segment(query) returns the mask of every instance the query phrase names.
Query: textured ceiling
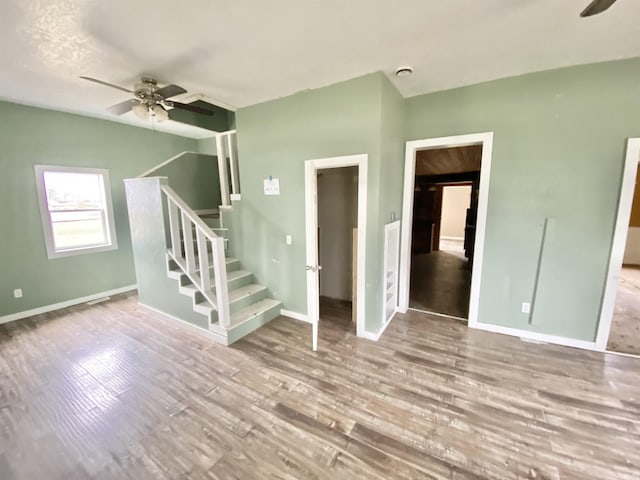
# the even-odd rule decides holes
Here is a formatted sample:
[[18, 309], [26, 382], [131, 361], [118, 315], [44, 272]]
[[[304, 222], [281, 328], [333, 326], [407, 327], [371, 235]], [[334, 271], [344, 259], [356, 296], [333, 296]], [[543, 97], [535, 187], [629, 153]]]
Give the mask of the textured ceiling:
[[[8, 100], [106, 117], [105, 108], [126, 99], [126, 93], [78, 80], [79, 74], [96, 77], [131, 88], [142, 74], [154, 76], [162, 83], [177, 83], [205, 100], [224, 106], [241, 107], [304, 90], [319, 87], [379, 70], [387, 73], [404, 97], [535, 71], [600, 61], [640, 56], [640, 0], [621, 0], [602, 15], [582, 20], [579, 15], [589, 0], [402, 0], [275, 0], [270, 2], [231, 0], [192, 0], [185, 2], [162, 0], [3, 0], [0, 18], [1, 62], [0, 97]], [[415, 74], [398, 80], [391, 73], [400, 65], [413, 65]], [[138, 122], [131, 115], [123, 121]]]

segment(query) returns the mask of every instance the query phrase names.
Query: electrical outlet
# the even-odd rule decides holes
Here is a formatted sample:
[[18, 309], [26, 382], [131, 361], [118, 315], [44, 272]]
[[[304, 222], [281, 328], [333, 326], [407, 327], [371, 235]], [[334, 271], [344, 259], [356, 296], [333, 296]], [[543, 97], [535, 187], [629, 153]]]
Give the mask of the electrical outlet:
[[531, 313], [530, 312], [530, 310], [531, 304], [527, 302], [523, 302], [522, 305], [521, 309], [522, 313], [527, 314]]
[[14, 298], [22, 298], [23, 296], [23, 294], [22, 289], [21, 289], [17, 288], [19, 289], [14, 289], [13, 294], [14, 294]]
[[292, 236], [290, 235], [286, 235], [286, 243], [287, 245], [291, 245], [292, 243]]

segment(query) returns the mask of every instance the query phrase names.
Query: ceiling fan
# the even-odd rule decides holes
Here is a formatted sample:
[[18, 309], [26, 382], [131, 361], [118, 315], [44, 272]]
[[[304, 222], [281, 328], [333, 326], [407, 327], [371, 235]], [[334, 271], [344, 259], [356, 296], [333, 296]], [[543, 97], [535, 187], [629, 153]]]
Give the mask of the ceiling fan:
[[587, 7], [580, 15], [582, 17], [587, 17], [599, 14], [605, 11], [611, 7], [617, 0], [593, 0]]
[[173, 84], [160, 88], [155, 79], [147, 77], [142, 77], [140, 83], [136, 84], [134, 90], [132, 90], [97, 79], [85, 76], [79, 78], [120, 90], [134, 95], [136, 97], [107, 108], [109, 112], [115, 115], [122, 115], [132, 110], [136, 116], [143, 120], [147, 120], [151, 117], [160, 122], [169, 119], [167, 108], [174, 108], [210, 116], [214, 114], [213, 111], [196, 106], [175, 101], [168, 99], [187, 92], [184, 88]]

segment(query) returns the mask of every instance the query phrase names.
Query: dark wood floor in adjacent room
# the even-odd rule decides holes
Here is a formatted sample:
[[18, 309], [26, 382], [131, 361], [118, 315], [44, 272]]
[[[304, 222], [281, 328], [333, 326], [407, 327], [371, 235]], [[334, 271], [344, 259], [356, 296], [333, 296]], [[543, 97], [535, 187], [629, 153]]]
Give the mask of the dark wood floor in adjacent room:
[[310, 325], [281, 317], [227, 349], [189, 328], [138, 307], [136, 297], [120, 298], [91, 307], [77, 307], [0, 326], [0, 479], [265, 479], [393, 479], [424, 478], [461, 479], [640, 479], [640, 360], [553, 346], [524, 343], [518, 339], [468, 329], [459, 322], [433, 318], [417, 313], [396, 316], [378, 343], [359, 339], [340, 323], [322, 323], [318, 353], [310, 352]]
[[441, 250], [426, 254], [412, 255], [411, 260], [410, 300], [409, 307], [461, 318], [468, 318], [471, 280], [471, 267], [468, 260], [460, 253]]

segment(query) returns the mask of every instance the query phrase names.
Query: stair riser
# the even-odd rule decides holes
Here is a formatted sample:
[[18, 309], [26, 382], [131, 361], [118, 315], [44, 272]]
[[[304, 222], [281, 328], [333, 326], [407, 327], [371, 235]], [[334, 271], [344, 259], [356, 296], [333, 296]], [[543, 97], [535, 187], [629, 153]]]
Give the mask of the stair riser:
[[232, 280], [228, 282], [228, 288], [229, 290], [233, 290], [250, 284], [254, 282], [254, 278], [253, 274], [251, 274]]
[[[227, 273], [235, 271], [240, 268], [240, 262], [237, 260], [227, 263]], [[179, 277], [179, 284], [184, 286], [185, 285], [189, 285], [191, 282], [189, 278], [186, 274], [182, 273]], [[209, 271], [212, 285], [214, 284], [214, 268], [210, 267]], [[178, 268], [173, 261], [173, 268]]]
[[220, 228], [220, 218], [209, 218], [205, 217], [201, 219], [204, 221], [205, 225], [206, 224], [211, 228]]
[[273, 319], [280, 315], [281, 304], [279, 304], [254, 317], [235, 328], [232, 329], [228, 334], [228, 343], [231, 344], [245, 336], [249, 333], [268, 323]]
[[268, 294], [268, 290], [265, 288], [246, 296], [239, 299], [229, 304], [230, 312], [232, 314], [248, 306], [265, 298], [267, 298]]

